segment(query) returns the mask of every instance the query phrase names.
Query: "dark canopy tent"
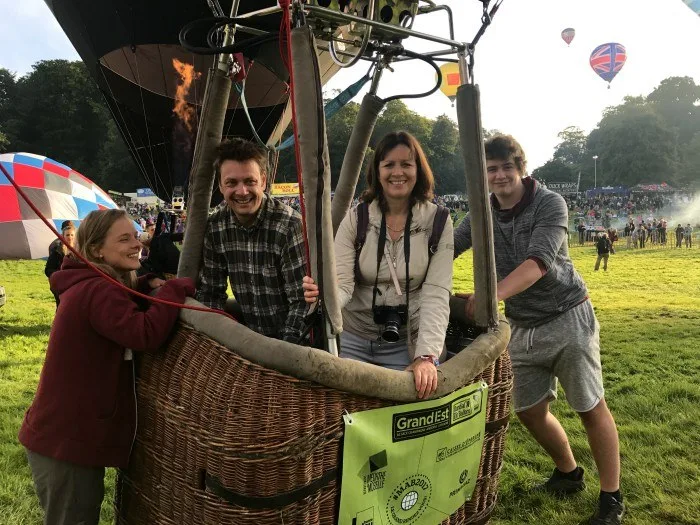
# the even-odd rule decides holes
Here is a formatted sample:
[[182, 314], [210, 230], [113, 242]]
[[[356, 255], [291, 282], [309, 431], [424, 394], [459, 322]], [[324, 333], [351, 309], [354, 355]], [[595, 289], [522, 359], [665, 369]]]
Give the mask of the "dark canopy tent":
[[[189, 105], [201, 106], [204, 94], [208, 68], [212, 67], [214, 56], [192, 55], [179, 45], [178, 35], [182, 27], [194, 20], [213, 16], [206, 0], [45, 0], [49, 7], [85, 63], [102, 93], [135, 162], [148, 185], [162, 198], [170, 200], [173, 186], [185, 186], [188, 177], [196, 129], [191, 133], [185, 130], [173, 113], [175, 92], [180, 78], [173, 66], [173, 58], [192, 65], [199, 76], [193, 83], [186, 100]], [[288, 97], [286, 84], [287, 74], [281, 61], [277, 40], [262, 45], [244, 49], [245, 58], [254, 62], [247, 79], [245, 93], [252, 121], [260, 137], [266, 141], [276, 140], [286, 126], [285, 109]], [[234, 88], [229, 102], [223, 135], [252, 137], [252, 130], [241, 107], [238, 93]], [[239, 14], [276, 6], [276, 0], [240, 0]], [[277, 32], [281, 15], [276, 14], [255, 22], [256, 28]], [[231, 8], [231, 0], [222, 0], [220, 5], [227, 16]], [[253, 35], [239, 30], [235, 40], [241, 42]], [[194, 32], [194, 37], [205, 45], [205, 35]]]

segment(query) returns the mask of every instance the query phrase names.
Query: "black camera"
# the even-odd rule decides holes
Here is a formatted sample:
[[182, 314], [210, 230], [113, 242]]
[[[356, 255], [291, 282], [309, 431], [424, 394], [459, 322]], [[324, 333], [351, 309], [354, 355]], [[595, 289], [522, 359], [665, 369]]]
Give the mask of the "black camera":
[[399, 330], [402, 325], [406, 323], [407, 319], [407, 309], [406, 305], [400, 305], [398, 306], [373, 306], [373, 312], [374, 322], [379, 325], [384, 325], [381, 333], [381, 337], [385, 342], [396, 343], [399, 339]]

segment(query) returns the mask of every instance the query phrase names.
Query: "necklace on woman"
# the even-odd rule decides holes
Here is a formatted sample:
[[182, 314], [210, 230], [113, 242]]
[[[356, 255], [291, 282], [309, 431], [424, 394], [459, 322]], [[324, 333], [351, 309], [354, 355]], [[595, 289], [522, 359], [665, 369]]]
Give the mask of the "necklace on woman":
[[405, 222], [403, 226], [398, 229], [396, 229], [392, 228], [388, 223], [386, 225], [389, 230], [394, 232], [396, 233], [404, 232]]

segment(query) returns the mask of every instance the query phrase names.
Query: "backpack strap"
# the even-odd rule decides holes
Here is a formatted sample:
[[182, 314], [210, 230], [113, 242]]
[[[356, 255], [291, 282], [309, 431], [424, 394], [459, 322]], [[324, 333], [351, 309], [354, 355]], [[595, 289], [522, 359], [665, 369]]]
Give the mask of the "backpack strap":
[[359, 261], [360, 253], [365, 243], [369, 219], [369, 208], [367, 202], [361, 201], [356, 208], [357, 216], [357, 223], [355, 245], [355, 262], [354, 269], [355, 281], [357, 282], [360, 276]]
[[432, 230], [428, 245], [428, 252], [429, 260], [437, 251], [439, 242], [443, 232], [447, 219], [449, 216], [449, 211], [446, 207], [438, 205], [434, 218]]

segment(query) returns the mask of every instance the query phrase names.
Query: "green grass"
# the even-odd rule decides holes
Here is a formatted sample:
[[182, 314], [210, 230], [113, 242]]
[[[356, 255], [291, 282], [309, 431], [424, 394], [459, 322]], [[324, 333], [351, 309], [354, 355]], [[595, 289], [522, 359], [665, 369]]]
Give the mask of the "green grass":
[[[629, 511], [627, 525], [679, 525], [700, 524], [700, 343], [700, 250], [621, 250], [609, 260], [609, 272], [593, 272], [595, 249], [572, 247], [572, 257], [587, 283], [601, 326], [602, 354], [607, 401], [619, 426], [622, 460], [622, 486]], [[42, 272], [44, 263], [0, 261], [0, 282], [7, 290], [8, 303], [0, 309], [0, 525], [31, 525], [42, 521], [23, 450], [16, 438], [25, 408], [31, 403], [43, 359], [55, 305]], [[536, 524], [571, 525], [585, 523], [595, 506], [598, 492], [595, 468], [580, 421], [562, 400], [552, 408], [567, 431], [577, 460], [587, 469], [587, 490], [562, 502], [529, 490], [548, 475], [553, 464], [514, 417], [510, 428], [500, 485], [499, 502], [492, 523], [496, 525]], [[467, 253], [455, 263], [455, 291], [470, 291], [472, 257]], [[102, 523], [111, 523], [113, 514], [108, 498], [103, 506]], [[113, 490], [113, 472], [108, 479], [108, 491]]]

